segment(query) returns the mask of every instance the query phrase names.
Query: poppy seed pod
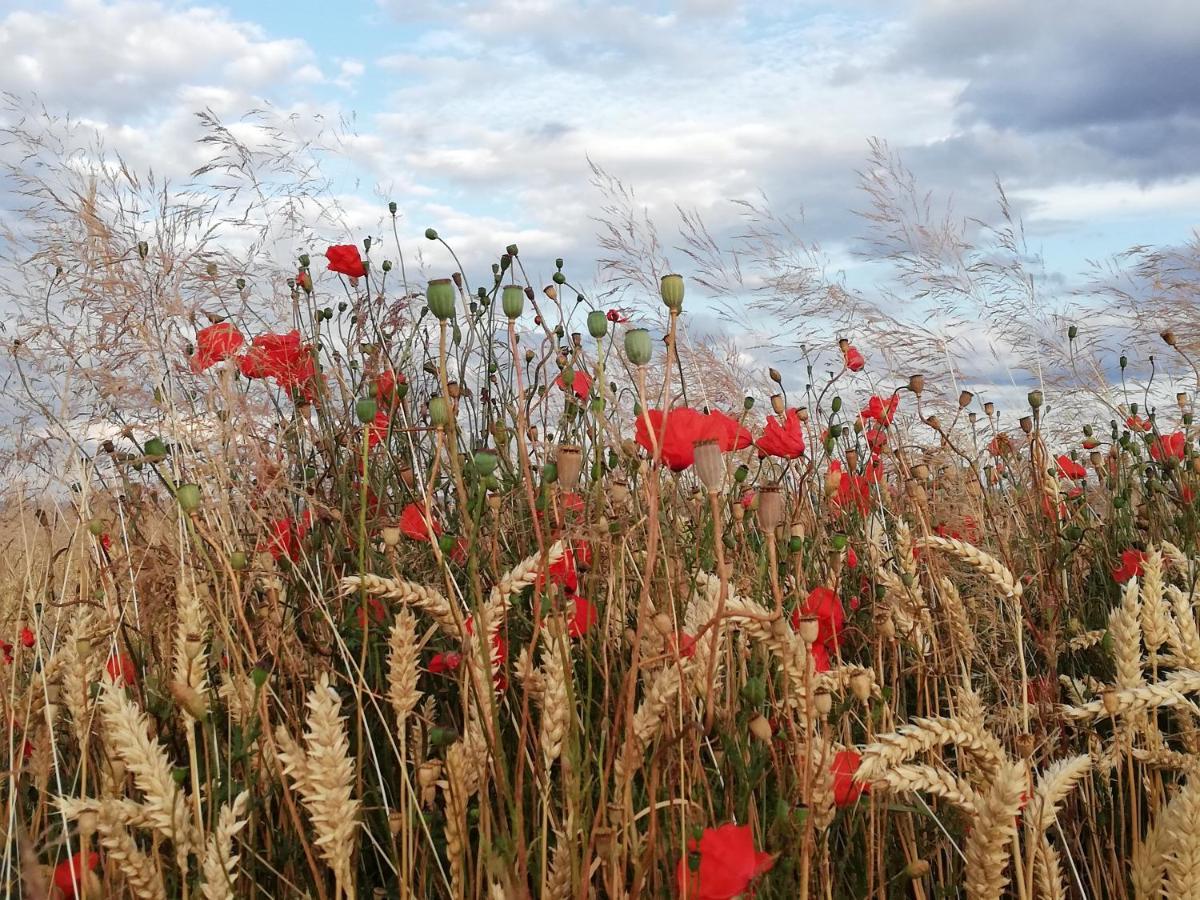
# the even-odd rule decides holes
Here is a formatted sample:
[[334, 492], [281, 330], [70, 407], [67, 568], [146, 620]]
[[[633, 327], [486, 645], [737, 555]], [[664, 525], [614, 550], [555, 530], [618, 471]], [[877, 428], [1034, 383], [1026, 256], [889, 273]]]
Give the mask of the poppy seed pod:
[[779, 394], [775, 394], [771, 396], [770, 401], [774, 413], [778, 416], [784, 416], [786, 411], [786, 405], [783, 397]]
[[919, 396], [923, 392], [924, 386], [924, 375], [919, 374], [917, 375], [911, 375], [909, 379], [908, 387], [911, 392]]
[[473, 458], [473, 464], [476, 471], [481, 475], [485, 477], [493, 473], [498, 464], [498, 458], [495, 453], [486, 448], [482, 448], [475, 451]]
[[176, 498], [181, 509], [186, 513], [191, 513], [198, 509], [201, 503], [201, 495], [200, 486], [190, 483], [180, 485], [176, 491]]
[[1181, 410], [1187, 406], [1188, 402], [1188, 394], [1184, 392], [1178, 392], [1176, 398], [1177, 404]]
[[873, 673], [870, 669], [860, 668], [854, 671], [849, 680], [849, 685], [852, 692], [856, 699], [860, 702], [865, 703], [870, 699], [873, 682]]
[[430, 399], [429, 404], [429, 414], [431, 423], [436, 427], [444, 427], [450, 423], [452, 415], [450, 405], [446, 398], [438, 396]]
[[698, 477], [710, 494], [720, 493], [724, 486], [726, 469], [720, 447], [719, 442], [713, 438], [694, 442], [694, 468]]
[[970, 405], [974, 398], [974, 394], [967, 390], [962, 390], [959, 395], [958, 404], [960, 409], [963, 409]]
[[1024, 416], [1019, 419], [1019, 424], [1022, 431], [1026, 434], [1031, 434], [1033, 427], [1033, 421], [1031, 416]]
[[390, 547], [394, 547], [399, 544], [401, 536], [401, 531], [398, 527], [392, 526], [388, 526], [381, 529], [380, 535], [385, 546]]
[[828, 716], [832, 709], [832, 697], [831, 692], [827, 689], [818, 689], [813, 695], [815, 711], [821, 716]]
[[557, 287], [552, 284], [544, 287], [543, 292], [552, 302], [556, 302], [558, 298], [558, 294]]
[[504, 313], [511, 321], [522, 315], [525, 299], [524, 289], [517, 285], [506, 285], [502, 293], [502, 309]]
[[658, 613], [653, 618], [653, 624], [657, 632], [661, 635], [665, 637], [673, 633], [674, 629], [671, 619], [666, 613]]
[[760, 529], [766, 533], [773, 533], [784, 517], [784, 498], [780, 487], [776, 485], [761, 488], [758, 494], [758, 505], [757, 516]]
[[1040, 409], [1043, 404], [1043, 395], [1041, 391], [1036, 389], [1029, 392], [1027, 398], [1030, 407], [1034, 410]]
[[439, 321], [446, 321], [454, 316], [455, 308], [455, 294], [452, 280], [447, 278], [431, 280], [427, 286], [427, 302], [430, 310]]
[[1177, 341], [1176, 337], [1173, 331], [1168, 329], [1160, 333], [1160, 336], [1165, 343], [1172, 348], [1176, 347]]
[[565, 490], [573, 490], [578, 484], [582, 470], [583, 458], [581, 448], [576, 445], [559, 445], [556, 454], [556, 462], [558, 473], [558, 480]]
[[592, 310], [587, 317], [587, 326], [590, 336], [598, 340], [606, 336], [608, 323], [606, 314], [600, 310]]
[[818, 617], [814, 615], [804, 615], [799, 618], [798, 625], [798, 633], [802, 640], [807, 644], [813, 644], [817, 639], [819, 635], [820, 623]]
[[684, 281], [682, 276], [677, 274], [669, 274], [662, 277], [660, 284], [660, 294], [665, 305], [674, 312], [681, 311], [684, 295]]
[[772, 739], [773, 733], [770, 723], [767, 718], [760, 714], [751, 719], [748, 726], [752, 735], [759, 740], [765, 743], [769, 743]]
[[625, 336], [625, 351], [630, 362], [635, 365], [644, 366], [650, 361], [652, 354], [652, 346], [649, 333], [644, 329], [630, 329]]

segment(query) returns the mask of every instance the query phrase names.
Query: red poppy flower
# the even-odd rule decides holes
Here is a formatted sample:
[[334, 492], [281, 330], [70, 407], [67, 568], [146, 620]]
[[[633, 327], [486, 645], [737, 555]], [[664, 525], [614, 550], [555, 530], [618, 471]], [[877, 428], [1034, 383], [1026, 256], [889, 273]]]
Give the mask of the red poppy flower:
[[1057, 465], [1060, 476], [1072, 480], [1078, 480], [1085, 479], [1087, 475], [1087, 471], [1085, 467], [1064, 454], [1057, 457]]
[[133, 685], [137, 679], [137, 671], [131, 658], [123, 652], [117, 652], [110, 654], [106, 664], [106, 671], [110, 679], [118, 684]]
[[694, 460], [694, 444], [704, 440], [717, 440], [722, 452], [749, 446], [749, 432], [737, 425], [736, 421], [720, 412], [703, 413], [688, 407], [675, 407], [664, 416], [660, 410], [650, 410], [636, 418], [636, 442], [648, 452], [653, 453], [655, 440], [661, 447], [661, 460], [674, 471], [681, 471], [691, 466]]
[[554, 384], [565, 392], [571, 390], [578, 399], [585, 400], [589, 397], [592, 384], [592, 378], [588, 373], [582, 370], [573, 370], [571, 384], [569, 389], [562, 373], [560, 373]]
[[1099, 445], [1099, 441], [1093, 437], [1088, 437], [1083, 440], [1082, 445], [1083, 448], [1089, 450], [1096, 449]]
[[773, 854], [755, 851], [751, 827], [728, 824], [715, 828], [705, 829], [698, 842], [693, 839], [688, 842], [688, 850], [699, 855], [698, 865], [693, 871], [686, 853], [679, 861], [676, 876], [680, 897], [689, 900], [728, 900], [746, 893], [754, 879], [771, 869], [776, 859]]
[[849, 346], [844, 352], [844, 359], [846, 367], [853, 372], [860, 372], [865, 366], [865, 359], [859, 350], [853, 346]]
[[378, 404], [390, 404], [393, 400], [397, 385], [406, 384], [406, 376], [402, 374], [397, 375], [393, 370], [388, 369], [380, 373], [375, 380], [375, 394]]
[[409, 503], [402, 511], [399, 522], [399, 526], [403, 534], [412, 541], [429, 541], [431, 529], [434, 536], [439, 536], [443, 533], [439, 523], [431, 517], [427, 518], [422, 506], [416, 503]]
[[441, 675], [457, 670], [462, 660], [461, 654], [456, 652], [440, 652], [434, 655], [430, 660], [427, 666], [428, 670], [433, 674]]
[[1013, 446], [1012, 439], [1006, 434], [1001, 433], [995, 436], [989, 443], [987, 448], [990, 454], [997, 457], [1013, 452]]
[[10, 664], [14, 662], [13, 649], [13, 645], [0, 639], [0, 650], [3, 654], [3, 659], [5, 664]]
[[835, 754], [830, 766], [833, 784], [835, 806], [842, 807], [854, 804], [864, 792], [869, 792], [869, 784], [857, 782], [854, 777], [861, 763], [861, 755], [854, 750], [842, 750]]
[[22, 645], [27, 648], [32, 648], [35, 644], [36, 640], [34, 632], [27, 626], [21, 628], [20, 639]]
[[111, 552], [112, 546], [112, 541], [111, 537], [108, 533], [104, 533], [100, 536], [99, 541], [103, 549], [108, 552]]
[[887, 445], [887, 437], [886, 432], [881, 428], [872, 427], [865, 429], [864, 434], [868, 447], [873, 454], [877, 454], [883, 451]]
[[755, 444], [762, 455], [772, 456], [789, 459], [794, 459], [802, 455], [805, 450], [804, 436], [798, 414], [795, 409], [787, 409], [782, 425], [776, 416], [768, 417], [763, 434]]
[[830, 472], [839, 474], [837, 487], [831, 498], [831, 502], [836, 510], [844, 510], [854, 506], [864, 516], [869, 512], [871, 500], [870, 490], [872, 482], [878, 483], [882, 478], [882, 465], [873, 459], [862, 475], [843, 470], [840, 461], [834, 459], [830, 465]]
[[244, 342], [243, 336], [233, 324], [228, 322], [221, 322], [207, 327], [199, 331], [196, 336], [196, 349], [190, 360], [190, 369], [199, 374], [219, 362], [234, 356]]
[[366, 611], [368, 607], [370, 611], [370, 619], [372, 624], [380, 624], [386, 620], [386, 610], [382, 602], [376, 597], [370, 597], [365, 605], [360, 605], [356, 612], [357, 621], [360, 628], [365, 628], [367, 623], [367, 618]]
[[1152, 430], [1152, 424], [1148, 419], [1142, 418], [1135, 415], [1130, 415], [1126, 420], [1125, 425], [1132, 431], [1140, 433], [1148, 432]]
[[886, 402], [877, 395], [873, 395], [860, 413], [860, 418], [864, 420], [873, 420], [883, 427], [890, 425], [898, 408], [899, 400], [899, 394], [894, 392]]
[[374, 420], [367, 428], [368, 448], [373, 448], [386, 439], [390, 426], [390, 419], [387, 413], [384, 409], [379, 409], [376, 413]]
[[269, 552], [277, 562], [285, 557], [295, 562], [299, 559], [301, 551], [300, 542], [308, 530], [308, 522], [306, 517], [303, 524], [298, 524], [293, 518], [287, 517], [274, 520], [270, 523], [268, 536], [258, 544], [257, 550]]
[[684, 632], [680, 631], [668, 637], [668, 646], [672, 653], [676, 654], [681, 658], [690, 658], [694, 657], [696, 646], [696, 638]]
[[1146, 557], [1145, 552], [1131, 548], [1124, 550], [1121, 554], [1121, 565], [1112, 572], [1113, 579], [1119, 583], [1124, 583], [1135, 577], [1141, 577], [1143, 573], [1143, 567]]
[[625, 311], [615, 308], [607, 311], [606, 316], [607, 320], [614, 323], [626, 323], [630, 321], [629, 317], [623, 313]]
[[1177, 460], [1182, 460], [1185, 454], [1186, 440], [1185, 435], [1178, 431], [1168, 435], [1163, 435], [1155, 438], [1150, 449], [1150, 454], [1153, 459], [1160, 462], [1165, 462], [1172, 459]]
[[568, 635], [573, 638], [582, 637], [598, 620], [598, 614], [593, 604], [585, 598], [575, 596], [574, 601], [574, 607], [573, 612], [568, 622]]
[[858, 564], [858, 560], [857, 555], [853, 547], [848, 546], [846, 552], [846, 563], [849, 568], [856, 568]]
[[820, 586], [810, 591], [803, 606], [798, 606], [793, 613], [792, 620], [793, 627], [799, 629], [801, 616], [815, 616], [818, 621], [818, 633], [816, 642], [831, 650], [836, 648], [845, 622], [845, 614], [839, 597], [833, 590], [825, 586]]
[[[589, 543], [582, 541], [578, 541], [567, 546], [562, 556], [548, 567], [548, 574], [551, 582], [561, 587], [568, 593], [574, 593], [578, 588], [578, 568], [590, 566], [592, 556]], [[537, 578], [537, 587], [539, 591], [544, 590], [545, 580], [540, 572]]]
[[328, 263], [328, 270], [353, 278], [363, 277], [366, 271], [356, 244], [330, 246], [325, 253]]
[[311, 396], [311, 382], [316, 373], [315, 364], [310, 347], [302, 345], [299, 333], [294, 330], [286, 334], [266, 334], [255, 337], [248, 352], [239, 358], [239, 369], [246, 378], [272, 378], [278, 386], [289, 391], [302, 388], [307, 398]]
[[[68, 898], [74, 898], [78, 896], [77, 889], [82, 883], [84, 876], [84, 855], [82, 851], [59, 863], [54, 869], [53, 880], [56, 887]], [[99, 853], [92, 851], [86, 855], [86, 870], [90, 872], [96, 869], [100, 860]]]

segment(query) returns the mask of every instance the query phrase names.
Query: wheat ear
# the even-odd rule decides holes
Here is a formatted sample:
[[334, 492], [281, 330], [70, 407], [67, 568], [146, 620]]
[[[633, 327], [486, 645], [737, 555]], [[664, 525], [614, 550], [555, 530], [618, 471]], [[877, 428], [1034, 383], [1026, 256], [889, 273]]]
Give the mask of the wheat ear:
[[140, 850], [123, 824], [100, 817], [96, 825], [100, 843], [106, 852], [109, 860], [122, 875], [132, 894], [139, 900], [165, 900], [166, 896], [161, 873], [154, 861]]
[[1020, 810], [1027, 784], [1024, 762], [1007, 762], [999, 769], [988, 793], [981, 798], [966, 847], [965, 882], [967, 896], [973, 900], [996, 900], [1004, 895], [1004, 889], [1008, 881], [1005, 871], [1009, 861], [1011, 846], [1016, 832], [1015, 820]]
[[421, 694], [417, 686], [418, 676], [418, 656], [415, 619], [409, 611], [405, 610], [398, 613], [389, 635], [388, 674], [388, 697], [396, 716], [397, 731], [403, 746], [407, 720], [420, 699]]
[[231, 900], [234, 896], [233, 888], [237, 877], [237, 865], [240, 858], [232, 852], [236, 835], [247, 825], [246, 812], [250, 794], [243, 790], [231, 804], [222, 805], [216, 829], [208, 836], [202, 867], [203, 876], [202, 895], [206, 900]]
[[1164, 859], [1168, 885], [1167, 896], [1174, 898], [1200, 898], [1200, 831], [1195, 826], [1200, 817], [1200, 784], [1191, 778], [1170, 804], [1171, 814], [1167, 822], [1164, 837]]
[[347, 596], [364, 590], [368, 594], [418, 609], [426, 613], [447, 633], [456, 637], [461, 636], [461, 627], [450, 602], [444, 595], [433, 589], [406, 580], [389, 578], [372, 574], [342, 577], [339, 586], [341, 595]]

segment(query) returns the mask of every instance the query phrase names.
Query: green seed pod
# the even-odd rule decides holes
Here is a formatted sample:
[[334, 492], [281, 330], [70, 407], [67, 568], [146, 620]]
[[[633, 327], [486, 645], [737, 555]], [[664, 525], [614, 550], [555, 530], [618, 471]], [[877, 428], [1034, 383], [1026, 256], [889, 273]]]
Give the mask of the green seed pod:
[[552, 462], [548, 462], [543, 467], [543, 478], [545, 483], [551, 484], [557, 481], [558, 477], [558, 468], [556, 463]]
[[424, 235], [428, 240], [433, 241], [438, 239], [438, 232], [434, 228], [430, 227], [425, 230]]
[[749, 473], [749, 468], [744, 464], [738, 466], [734, 473], [734, 478], [735, 482], [740, 484], [745, 482]]
[[743, 407], [746, 412], [752, 410], [755, 404], [755, 399], [750, 396], [745, 396], [743, 403]]
[[566, 279], [565, 275], [560, 271], [553, 273], [552, 279], [555, 284], [561, 285], [565, 283]]
[[1121, 369], [1124, 370], [1128, 364], [1128, 360], [1126, 356], [1122, 355], [1119, 359], [1119, 364]]
[[100, 519], [92, 519], [89, 523], [88, 528], [90, 533], [94, 536], [99, 536], [103, 534], [105, 530], [105, 525]]
[[186, 513], [190, 513], [198, 509], [201, 503], [201, 491], [198, 485], [189, 483], [181, 485], [176, 489], [176, 498], [181, 509]]
[[357, 401], [355, 407], [355, 413], [360, 423], [367, 424], [371, 423], [375, 420], [378, 410], [377, 404], [374, 399], [364, 398]]
[[834, 549], [840, 552], [845, 550], [848, 544], [848, 539], [846, 535], [842, 534], [836, 534], [831, 538], [831, 543]]
[[592, 337], [598, 340], [606, 336], [608, 325], [607, 315], [602, 310], [593, 310], [588, 314], [587, 321], [587, 325], [589, 333]]
[[842, 400], [839, 395], [832, 398], [831, 405], [831, 412], [835, 414], [841, 411], [842, 405]]
[[443, 427], [447, 425], [451, 422], [451, 408], [445, 397], [433, 397], [429, 402], [429, 412], [431, 423], [436, 427]]
[[149, 249], [147, 241], [139, 241], [137, 244], [137, 250], [139, 257], [143, 260], [147, 259]]
[[676, 312], [681, 311], [684, 297], [684, 281], [682, 276], [677, 274], [669, 274], [662, 277], [660, 284], [660, 294], [665, 305], [670, 309]]
[[1077, 338], [1078, 334], [1078, 329], [1076, 325], [1071, 325], [1068, 329], [1068, 338], [1073, 341]]
[[495, 453], [488, 449], [480, 449], [475, 452], [473, 458], [475, 470], [482, 476], [489, 476], [496, 468], [498, 463], [498, 459]]
[[456, 543], [456, 538], [452, 535], [444, 534], [438, 537], [438, 541], [439, 547], [442, 553], [447, 554], [452, 552]]
[[451, 319], [455, 312], [455, 291], [451, 279], [437, 279], [429, 282], [427, 288], [427, 300], [430, 310], [439, 321], [445, 321]]
[[515, 244], [511, 244], [506, 247], [506, 254], [512, 257], [518, 256], [518, 246]]
[[243, 551], [235, 551], [229, 556], [230, 566], [236, 571], [244, 571], [248, 565], [248, 559], [247, 554]]
[[392, 216], [396, 215], [398, 207], [396, 201], [391, 201], [388, 205], [389, 212]]
[[147, 441], [144, 446], [144, 452], [147, 457], [164, 457], [169, 453], [168, 446], [161, 438], [155, 437]]
[[803, 541], [799, 536], [790, 538], [788, 547], [790, 552], [794, 554], [800, 552], [803, 546]]
[[502, 310], [507, 318], [514, 320], [522, 314], [525, 300], [525, 292], [519, 285], [506, 285], [502, 293]]
[[392, 261], [384, 259], [381, 267], [384, 272], [390, 272], [393, 267]]
[[246, 283], [245, 279], [241, 277], [237, 278], [235, 283], [238, 290], [241, 291], [245, 289]]
[[625, 337], [625, 352], [631, 363], [640, 366], [645, 365], [650, 361], [652, 354], [652, 345], [649, 333], [643, 328], [627, 330]]

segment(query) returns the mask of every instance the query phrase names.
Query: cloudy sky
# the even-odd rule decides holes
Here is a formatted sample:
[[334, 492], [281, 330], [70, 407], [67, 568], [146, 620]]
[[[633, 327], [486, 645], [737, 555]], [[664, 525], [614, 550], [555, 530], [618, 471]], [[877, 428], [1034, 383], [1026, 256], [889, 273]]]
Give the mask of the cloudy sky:
[[999, 177], [1025, 220], [1030, 245], [1049, 271], [1071, 280], [1092, 260], [1132, 245], [1182, 243], [1197, 225], [1200, 191], [1200, 4], [1192, 0], [948, 0], [808, 2], [689, 0], [673, 3], [615, 3], [584, 0], [460, 0], [448, 3], [239, 0], [217, 4], [148, 0], [0, 0], [0, 86], [96, 126], [133, 166], [182, 177], [207, 158], [194, 112], [208, 107], [228, 121], [263, 103], [294, 119], [300, 134], [314, 119], [347, 131], [340, 161], [330, 163], [353, 230], [375, 225], [387, 199], [397, 200], [414, 241], [433, 224], [480, 268], [509, 240], [540, 248], [543, 258], [595, 259], [598, 194], [589, 184], [589, 158], [628, 183], [668, 232], [676, 202], [700, 212], [718, 232], [735, 228], [734, 200], [766, 195], [779, 211], [804, 217], [803, 232], [850, 269], [864, 201], [856, 186], [870, 137], [885, 138], [926, 187], [964, 214], [984, 214]]

